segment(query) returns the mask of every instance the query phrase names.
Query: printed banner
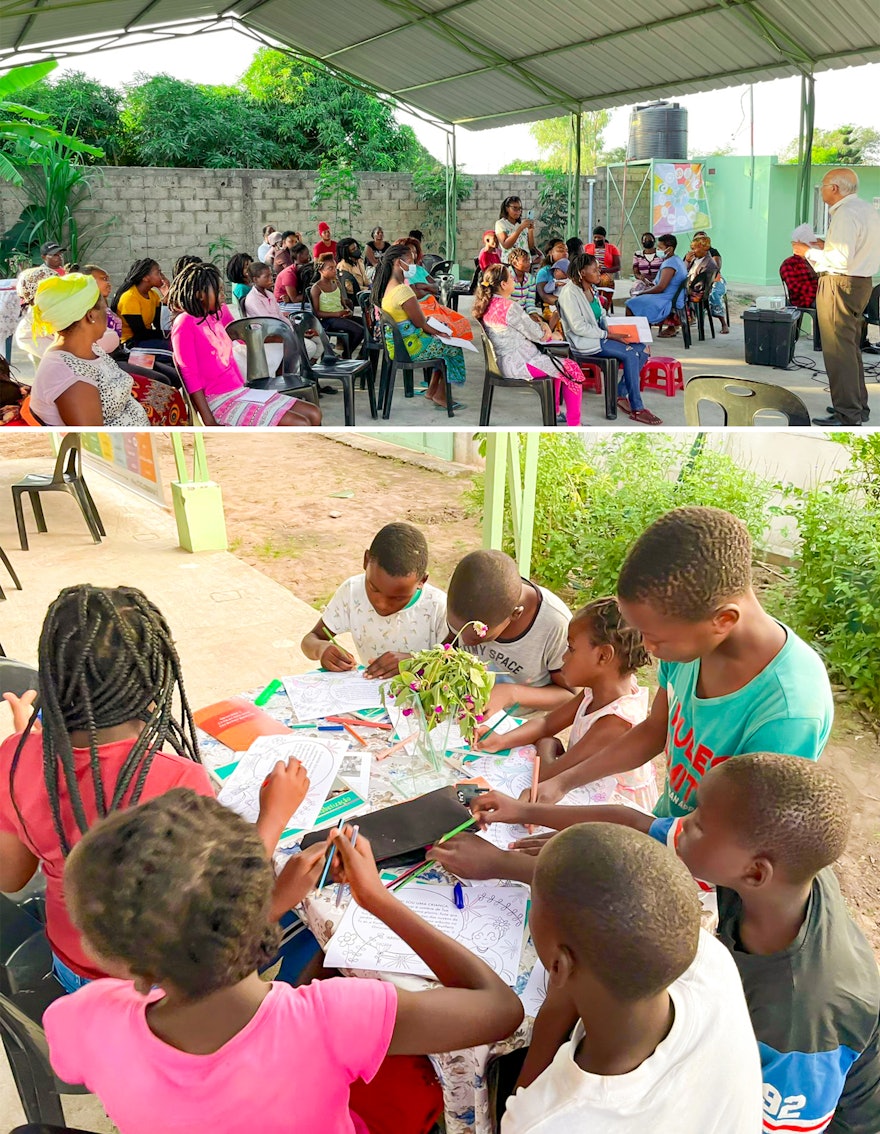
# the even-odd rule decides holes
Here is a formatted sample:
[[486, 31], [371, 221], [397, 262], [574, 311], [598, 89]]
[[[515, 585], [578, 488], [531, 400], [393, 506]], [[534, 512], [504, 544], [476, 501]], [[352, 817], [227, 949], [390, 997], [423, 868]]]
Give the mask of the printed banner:
[[656, 235], [674, 234], [709, 228], [711, 223], [705, 185], [702, 173], [703, 166], [699, 163], [655, 163], [653, 167], [652, 230]]

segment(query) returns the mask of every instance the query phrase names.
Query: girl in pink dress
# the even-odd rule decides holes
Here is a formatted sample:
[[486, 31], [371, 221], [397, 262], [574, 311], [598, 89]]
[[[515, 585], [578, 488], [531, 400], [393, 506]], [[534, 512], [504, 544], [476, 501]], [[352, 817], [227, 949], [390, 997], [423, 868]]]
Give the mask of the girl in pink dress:
[[[585, 760], [606, 745], [623, 737], [632, 727], [646, 719], [648, 711], [648, 689], [637, 684], [636, 671], [651, 662], [638, 631], [624, 625], [616, 600], [610, 597], [592, 601], [576, 613], [569, 624], [567, 653], [563, 657], [561, 674], [568, 687], [584, 689], [564, 705], [501, 736], [494, 732], [475, 746], [482, 751], [493, 751], [534, 743], [541, 758], [541, 782]], [[617, 792], [639, 807], [650, 811], [659, 797], [652, 763], [627, 771], [590, 786], [594, 794]], [[567, 750], [557, 736], [567, 728], [571, 728]]]
[[280, 393], [248, 387], [233, 355], [233, 344], [225, 329], [235, 318], [223, 302], [223, 289], [219, 270], [212, 264], [200, 263], [187, 266], [174, 280], [169, 295], [169, 305], [176, 314], [172, 328], [171, 338], [174, 356], [184, 384], [205, 426], [317, 426], [321, 424], [321, 412], [315, 405]]

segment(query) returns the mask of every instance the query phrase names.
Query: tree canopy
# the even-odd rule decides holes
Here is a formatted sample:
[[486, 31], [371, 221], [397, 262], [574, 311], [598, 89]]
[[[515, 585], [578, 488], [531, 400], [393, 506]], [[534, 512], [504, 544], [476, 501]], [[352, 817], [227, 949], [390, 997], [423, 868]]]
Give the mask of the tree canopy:
[[[829, 130], [814, 130], [813, 144], [811, 154], [812, 163], [818, 165], [871, 165], [880, 164], [880, 131], [870, 127], [855, 127], [851, 125], [842, 125]], [[794, 139], [780, 154], [782, 160], [789, 163], [796, 163], [798, 151], [798, 140]]]

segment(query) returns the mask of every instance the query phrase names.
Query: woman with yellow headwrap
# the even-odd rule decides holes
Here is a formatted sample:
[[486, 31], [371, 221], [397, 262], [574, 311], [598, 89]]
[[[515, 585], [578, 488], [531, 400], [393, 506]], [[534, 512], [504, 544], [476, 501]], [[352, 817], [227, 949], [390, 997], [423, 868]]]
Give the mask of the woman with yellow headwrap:
[[709, 236], [700, 231], [693, 238], [690, 250], [684, 259], [688, 267], [688, 295], [696, 303], [707, 294], [711, 316], [720, 320], [722, 334], [727, 334], [729, 330], [722, 298], [726, 292], [726, 285], [720, 274], [720, 265], [714, 256]]
[[149, 420], [145, 411], [132, 396], [132, 379], [97, 344], [106, 331], [106, 303], [92, 275], [72, 273], [42, 280], [37, 288], [33, 308], [33, 335], [56, 335], [54, 344], [45, 352], [38, 366], [31, 393], [31, 410], [46, 426], [149, 426]]

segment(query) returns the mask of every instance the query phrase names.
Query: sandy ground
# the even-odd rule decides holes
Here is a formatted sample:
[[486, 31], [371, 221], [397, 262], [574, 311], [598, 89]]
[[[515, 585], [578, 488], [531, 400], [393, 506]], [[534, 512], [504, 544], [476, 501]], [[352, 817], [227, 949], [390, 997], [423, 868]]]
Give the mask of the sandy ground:
[[[467, 516], [463, 497], [470, 481], [359, 452], [323, 436], [226, 435], [206, 437], [210, 473], [223, 489], [230, 548], [240, 557], [319, 609], [342, 579], [360, 568], [364, 551], [377, 529], [391, 520], [409, 520], [425, 530], [431, 548], [431, 579], [444, 587], [459, 557], [480, 545], [479, 517]], [[851, 785], [855, 802], [853, 830], [848, 849], [836, 868], [851, 911], [880, 957], [880, 746], [877, 722], [867, 722], [850, 710], [844, 698], [838, 704], [833, 736], [822, 758]], [[7, 430], [0, 437], [0, 458], [49, 454], [48, 438]], [[163, 436], [159, 441], [163, 477], [166, 485], [175, 477], [170, 442]]]

